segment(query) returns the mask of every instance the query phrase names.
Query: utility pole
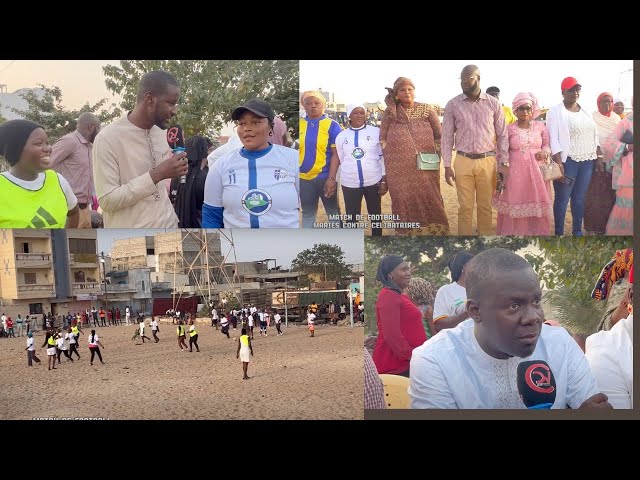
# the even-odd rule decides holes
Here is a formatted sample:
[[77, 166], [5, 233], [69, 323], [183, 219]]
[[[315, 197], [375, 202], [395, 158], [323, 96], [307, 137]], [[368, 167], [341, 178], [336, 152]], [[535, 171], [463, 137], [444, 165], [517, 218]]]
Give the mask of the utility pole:
[[101, 257], [100, 262], [102, 263], [103, 271], [104, 290], [105, 294], [105, 310], [108, 310], [108, 294], [106, 278], [106, 265], [104, 256], [104, 252], [101, 252]]

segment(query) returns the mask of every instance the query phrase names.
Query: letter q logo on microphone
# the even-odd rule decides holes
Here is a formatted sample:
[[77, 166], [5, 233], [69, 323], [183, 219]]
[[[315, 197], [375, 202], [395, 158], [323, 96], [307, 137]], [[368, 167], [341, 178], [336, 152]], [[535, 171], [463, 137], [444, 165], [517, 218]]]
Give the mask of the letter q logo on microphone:
[[528, 387], [533, 391], [545, 394], [549, 394], [555, 391], [555, 387], [551, 382], [552, 374], [550, 368], [546, 363], [534, 363], [527, 368], [525, 374], [525, 381]]

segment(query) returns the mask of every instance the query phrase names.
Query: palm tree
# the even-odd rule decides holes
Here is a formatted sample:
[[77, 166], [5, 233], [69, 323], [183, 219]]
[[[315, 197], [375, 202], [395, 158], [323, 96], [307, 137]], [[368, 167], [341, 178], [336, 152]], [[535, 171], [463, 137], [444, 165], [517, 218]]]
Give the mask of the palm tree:
[[560, 286], [544, 294], [543, 298], [551, 307], [553, 319], [557, 321], [573, 333], [581, 333], [590, 334], [596, 332], [597, 326], [605, 311], [605, 302], [600, 302], [590, 298], [576, 298], [572, 296], [567, 288], [563, 286]]

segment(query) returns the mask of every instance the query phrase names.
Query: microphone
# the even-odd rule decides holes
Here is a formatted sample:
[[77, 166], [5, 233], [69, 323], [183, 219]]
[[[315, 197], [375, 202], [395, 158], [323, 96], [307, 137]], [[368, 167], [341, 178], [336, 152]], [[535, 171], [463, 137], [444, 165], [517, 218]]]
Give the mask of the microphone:
[[[176, 125], [169, 128], [167, 132], [167, 140], [169, 144], [172, 148], [173, 154], [180, 153], [186, 151], [183, 129], [180, 125]], [[182, 184], [186, 183], [186, 175], [181, 175], [179, 180]]]
[[554, 403], [556, 398], [556, 383], [552, 372], [547, 362], [540, 360], [520, 362], [517, 368], [517, 383], [518, 391], [525, 405], [529, 409], [550, 409]]

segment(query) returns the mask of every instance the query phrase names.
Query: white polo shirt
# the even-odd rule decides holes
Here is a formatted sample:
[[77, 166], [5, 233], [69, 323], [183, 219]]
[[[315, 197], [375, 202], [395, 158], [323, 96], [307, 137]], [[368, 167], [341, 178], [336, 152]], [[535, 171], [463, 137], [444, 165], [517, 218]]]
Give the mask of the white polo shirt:
[[250, 151], [243, 149], [229, 152], [217, 161], [210, 170], [205, 183], [204, 202], [207, 206], [224, 208], [223, 215], [224, 228], [298, 228], [300, 224], [299, 217], [299, 182], [298, 153], [294, 150], [278, 145], [271, 145], [267, 152], [257, 157]]
[[379, 127], [367, 126], [357, 129], [349, 128], [339, 133], [336, 138], [336, 148], [340, 163], [340, 185], [350, 188], [355, 188], [371, 186], [379, 182], [385, 173], [384, 161], [379, 137], [380, 133]]

